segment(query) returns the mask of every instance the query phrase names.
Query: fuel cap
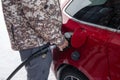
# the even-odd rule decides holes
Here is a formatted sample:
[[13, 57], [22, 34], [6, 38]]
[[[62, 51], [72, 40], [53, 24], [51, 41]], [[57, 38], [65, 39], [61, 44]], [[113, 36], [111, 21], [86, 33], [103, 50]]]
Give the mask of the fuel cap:
[[76, 60], [75, 61], [80, 59], [80, 53], [78, 51], [74, 51], [71, 55], [72, 60]]

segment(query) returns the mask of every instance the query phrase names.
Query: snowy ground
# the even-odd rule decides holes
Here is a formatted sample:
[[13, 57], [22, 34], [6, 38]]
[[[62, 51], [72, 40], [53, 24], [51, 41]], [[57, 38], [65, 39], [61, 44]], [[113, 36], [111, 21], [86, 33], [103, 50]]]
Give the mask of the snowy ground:
[[[6, 80], [6, 79], [11, 72], [21, 63], [20, 58], [20, 57], [17, 51], [13, 51], [10, 46], [9, 40], [5, 25], [3, 17], [1, 5], [1, 0], [0, 2], [0, 80]], [[26, 80], [26, 72], [24, 68], [22, 68], [14, 77], [12, 80]], [[51, 70], [49, 77], [49, 79], [47, 80], [56, 80], [53, 73], [52, 72]]]

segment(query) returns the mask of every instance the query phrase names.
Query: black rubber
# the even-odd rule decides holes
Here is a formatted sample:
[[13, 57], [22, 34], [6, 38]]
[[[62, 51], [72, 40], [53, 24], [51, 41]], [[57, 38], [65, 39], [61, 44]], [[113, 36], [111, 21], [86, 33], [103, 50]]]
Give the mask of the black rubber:
[[20, 64], [8, 77], [6, 80], [11, 80], [11, 79], [23, 66], [33, 59], [44, 54], [46, 54], [50, 45], [49, 43], [47, 44], [42, 47], [41, 48], [41, 49], [37, 51], [33, 54], [27, 59]]
[[[64, 79], [68, 76], [73, 76], [79, 79], [80, 80], [89, 80], [84, 74], [80, 72], [76, 69], [72, 68], [66, 68], [61, 72], [60, 79], [61, 80], [72, 80], [70, 79]], [[75, 78], [75, 80], [76, 80], [76, 79]]]

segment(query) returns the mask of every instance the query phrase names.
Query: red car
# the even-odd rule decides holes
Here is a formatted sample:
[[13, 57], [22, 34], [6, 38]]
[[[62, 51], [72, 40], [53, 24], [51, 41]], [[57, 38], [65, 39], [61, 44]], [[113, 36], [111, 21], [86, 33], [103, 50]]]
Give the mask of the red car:
[[107, 3], [107, 0], [97, 0], [101, 2], [98, 3], [93, 0], [61, 0], [61, 7], [63, 15], [63, 22], [62, 31], [66, 38], [69, 42], [69, 47], [67, 48], [62, 52], [61, 52], [56, 49], [53, 54], [53, 68], [57, 79], [60, 80], [120, 80], [120, 21], [119, 22], [117, 22], [118, 18], [120, 20], [120, 17], [117, 16], [117, 12], [115, 15], [112, 10], [117, 10], [117, 7], [114, 8], [109, 6]]

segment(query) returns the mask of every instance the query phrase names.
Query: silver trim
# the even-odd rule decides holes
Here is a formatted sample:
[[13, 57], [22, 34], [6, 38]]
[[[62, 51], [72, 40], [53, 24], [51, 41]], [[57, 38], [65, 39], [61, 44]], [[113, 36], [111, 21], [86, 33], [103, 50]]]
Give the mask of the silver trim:
[[120, 24], [117, 30], [117, 33], [120, 33]]
[[106, 26], [99, 25], [92, 23], [87, 22], [79, 20], [76, 19], [71, 16], [65, 11], [68, 6], [73, 0], [71, 0], [66, 4], [68, 5], [65, 5], [64, 9], [63, 7], [63, 13], [69, 17], [71, 19], [78, 22], [86, 25], [90, 25], [90, 26], [102, 29], [107, 30], [114, 32], [120, 32], [120, 30], [117, 31], [117, 29], [110, 28]]
[[120, 33], [120, 29], [119, 30], [118, 28], [117, 33]]
[[74, 76], [70, 75], [67, 76], [63, 79], [65, 80], [69, 79], [72, 80], [83, 80], [81, 79], [80, 79]]

